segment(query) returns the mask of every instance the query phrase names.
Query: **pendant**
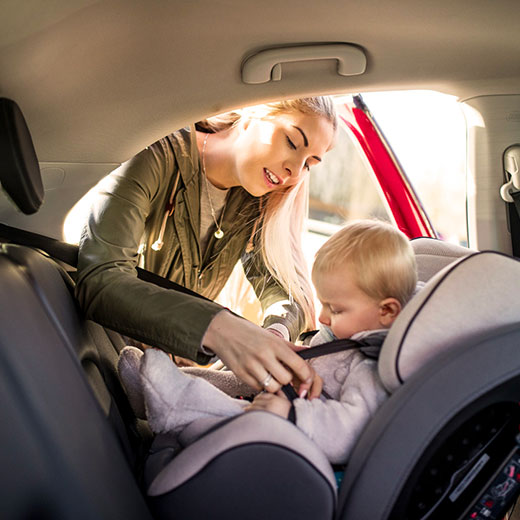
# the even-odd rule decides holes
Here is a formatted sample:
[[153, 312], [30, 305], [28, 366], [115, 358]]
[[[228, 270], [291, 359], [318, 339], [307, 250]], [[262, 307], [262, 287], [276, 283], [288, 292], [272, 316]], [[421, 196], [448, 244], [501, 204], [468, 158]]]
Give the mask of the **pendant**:
[[224, 232], [220, 228], [215, 231], [214, 235], [216, 239], [220, 239], [224, 236]]

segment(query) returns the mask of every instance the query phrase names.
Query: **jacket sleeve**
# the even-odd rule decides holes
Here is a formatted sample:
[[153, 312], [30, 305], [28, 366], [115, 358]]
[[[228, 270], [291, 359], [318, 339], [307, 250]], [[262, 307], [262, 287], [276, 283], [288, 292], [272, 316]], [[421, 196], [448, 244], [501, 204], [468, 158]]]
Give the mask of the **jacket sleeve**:
[[256, 249], [252, 252], [243, 254], [241, 258], [245, 274], [252, 286], [261, 304], [264, 315], [264, 322], [262, 326], [265, 328], [275, 323], [279, 323], [285, 326], [289, 332], [290, 340], [294, 342], [302, 331], [305, 325], [305, 321], [301, 307], [295, 302], [291, 303], [287, 294], [274, 277], [269, 272], [263, 261], [260, 251]]
[[105, 326], [151, 345], [162, 348], [170, 352], [205, 363], [210, 359], [199, 351], [202, 338], [211, 319], [222, 309], [219, 305], [188, 295], [158, 287], [137, 278], [138, 249], [143, 235], [146, 221], [166, 179], [168, 168], [173, 168], [173, 153], [162, 139], [122, 165], [100, 182], [94, 202], [80, 241], [76, 295], [80, 305], [87, 317]]
[[380, 382], [377, 372], [377, 362], [366, 358], [351, 364], [351, 370], [342, 387], [339, 401], [314, 399], [313, 400], [295, 399], [293, 403], [295, 408], [296, 420], [296, 425], [318, 445], [332, 464], [342, 464], [347, 461], [353, 448], [366, 424], [388, 395]]

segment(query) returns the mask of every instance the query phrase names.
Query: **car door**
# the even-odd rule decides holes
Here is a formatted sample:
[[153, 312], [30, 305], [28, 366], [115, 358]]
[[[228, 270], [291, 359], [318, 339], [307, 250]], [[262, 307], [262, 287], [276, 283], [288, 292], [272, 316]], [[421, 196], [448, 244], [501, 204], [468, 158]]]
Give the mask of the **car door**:
[[310, 212], [309, 225], [309, 232], [327, 236], [331, 234], [346, 221], [359, 218], [377, 218], [392, 221], [410, 238], [421, 237], [437, 237], [438, 235], [423, 205], [392, 148], [360, 94], [352, 96], [338, 98], [337, 105], [339, 124], [336, 146], [319, 166], [314, 168], [311, 177], [309, 207]]

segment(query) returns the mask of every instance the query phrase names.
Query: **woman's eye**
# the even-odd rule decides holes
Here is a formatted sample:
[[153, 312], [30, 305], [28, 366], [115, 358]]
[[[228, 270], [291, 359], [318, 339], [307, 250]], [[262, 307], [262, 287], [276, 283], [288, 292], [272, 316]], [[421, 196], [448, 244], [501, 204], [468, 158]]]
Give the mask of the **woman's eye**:
[[310, 167], [307, 162], [304, 164], [304, 166], [307, 170], [308, 172], [310, 169]]
[[295, 150], [296, 148], [296, 147], [292, 140], [287, 136], [286, 135], [286, 139], [288, 144], [291, 149]]

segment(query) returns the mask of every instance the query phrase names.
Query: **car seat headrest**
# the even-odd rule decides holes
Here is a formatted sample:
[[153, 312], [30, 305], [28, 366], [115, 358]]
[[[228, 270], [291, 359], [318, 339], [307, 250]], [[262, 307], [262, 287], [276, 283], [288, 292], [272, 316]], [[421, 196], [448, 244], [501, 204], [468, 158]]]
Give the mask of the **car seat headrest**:
[[419, 281], [425, 282], [447, 265], [462, 257], [477, 251], [458, 245], [432, 238], [420, 237], [411, 240], [411, 244], [416, 256]]
[[26, 214], [35, 213], [41, 205], [44, 197], [44, 190], [38, 161], [30, 134], [21, 110], [15, 102], [6, 98], [0, 98], [0, 183], [7, 194], [20, 210]]
[[429, 360], [456, 345], [460, 345], [486, 331], [492, 330], [503, 325], [520, 323], [520, 307], [518, 303], [518, 280], [520, 280], [520, 261], [501, 253], [486, 251], [464, 257], [444, 268], [429, 280], [421, 291], [416, 294], [404, 308], [392, 326], [382, 347], [378, 366], [380, 378], [388, 391], [393, 392]]

